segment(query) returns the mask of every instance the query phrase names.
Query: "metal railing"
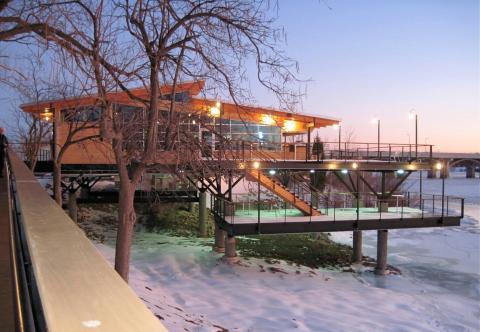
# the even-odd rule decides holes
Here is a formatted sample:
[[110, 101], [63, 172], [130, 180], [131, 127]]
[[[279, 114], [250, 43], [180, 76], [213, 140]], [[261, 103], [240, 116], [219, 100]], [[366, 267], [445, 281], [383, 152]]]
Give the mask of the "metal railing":
[[[221, 197], [211, 197], [211, 208], [214, 215], [234, 225], [236, 221], [250, 219], [251, 223], [261, 224], [262, 220], [267, 220], [271, 222], [282, 222], [295, 221], [299, 216], [304, 221], [314, 222], [327, 220], [331, 221], [354, 220], [358, 221], [363, 220], [407, 219], [412, 218], [416, 219], [437, 218], [441, 220], [445, 217], [456, 217], [463, 218], [464, 212], [464, 198], [453, 196], [445, 196], [433, 194], [406, 192], [394, 195], [387, 198], [381, 198], [369, 192], [349, 193], [335, 192], [337, 193], [323, 194], [316, 196], [319, 201], [314, 203], [322, 214], [321, 216], [304, 216], [289, 203], [280, 199], [274, 201], [261, 194], [259, 199], [253, 195], [247, 197], [247, 201], [238, 201], [238, 196], [234, 196], [237, 201], [230, 201]], [[242, 213], [248, 209], [248, 213]]]
[[[9, 148], [19, 156], [19, 158], [25, 161], [27, 158], [29, 154], [27, 150], [27, 145], [23, 143], [22, 143], [12, 142], [14, 143], [9, 143]], [[51, 146], [47, 143], [43, 143], [39, 149], [36, 155], [38, 161], [44, 162], [45, 161], [51, 161], [52, 159], [50, 147]]]
[[[433, 145], [423, 144], [382, 143], [358, 142], [322, 142], [320, 149], [313, 143], [298, 142], [294, 143], [282, 143], [275, 149], [268, 145], [261, 142], [239, 141], [225, 141], [215, 145], [215, 149], [207, 144], [199, 146], [199, 154], [205, 159], [210, 160], [265, 161], [271, 162], [282, 161], [292, 161], [319, 162], [325, 160], [341, 160], [384, 161], [388, 162], [423, 161], [430, 161], [433, 157]], [[48, 144], [43, 144], [37, 155], [37, 161], [51, 161], [51, 152]], [[24, 160], [28, 157], [24, 143], [10, 143], [11, 148]]]
[[229, 159], [243, 161], [268, 161], [272, 162], [279, 161], [294, 161], [317, 162], [328, 160], [339, 160], [343, 161], [352, 160], [393, 162], [428, 161], [432, 160], [433, 156], [433, 145], [421, 144], [384, 143], [354, 142], [323, 142], [320, 149], [313, 143], [295, 142], [297, 143], [280, 143], [277, 149], [272, 149], [271, 145], [265, 145], [260, 142], [238, 141], [233, 141], [222, 145], [222, 149], [215, 149], [213, 152], [211, 147], [206, 149], [210, 151], [208, 157], [214, 159]]

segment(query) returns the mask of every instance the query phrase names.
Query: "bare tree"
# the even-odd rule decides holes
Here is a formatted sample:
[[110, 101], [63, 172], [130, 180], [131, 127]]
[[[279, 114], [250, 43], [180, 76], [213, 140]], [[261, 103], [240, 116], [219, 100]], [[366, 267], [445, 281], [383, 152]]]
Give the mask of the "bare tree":
[[[44, 2], [41, 6], [15, 6], [8, 11], [11, 15], [0, 19], [0, 24], [6, 25], [11, 29], [0, 29], [0, 39], [13, 38], [12, 31], [16, 31], [16, 36], [30, 32], [52, 43], [69, 54], [82, 72], [93, 81], [98, 94], [97, 105], [102, 108], [101, 133], [104, 140], [111, 143], [120, 178], [119, 209], [119, 226], [116, 249], [115, 268], [124, 279], [128, 280], [130, 250], [136, 218], [133, 203], [135, 189], [144, 173], [151, 167], [176, 161], [177, 166], [172, 170], [180, 170], [207, 165], [199, 156], [204, 142], [190, 133], [178, 129], [192, 103], [177, 102], [175, 96], [178, 83], [187, 80], [206, 80], [206, 93], [214, 99], [223, 98], [229, 99], [240, 109], [240, 103], [250, 103], [254, 100], [249, 89], [248, 63], [255, 62], [256, 74], [255, 80], [278, 97], [280, 107], [292, 111], [298, 94], [288, 87], [297, 80], [291, 70], [296, 70], [296, 64], [281, 52], [282, 31], [274, 28], [273, 8], [270, 1], [249, 1], [237, 0], [209, 1], [179, 0], [121, 1], [109, 2], [91, 0], [87, 1]], [[131, 127], [110, 96], [110, 92], [121, 90], [143, 110], [136, 129], [142, 131], [144, 139], [140, 145], [128, 144]], [[146, 96], [139, 96], [130, 88], [134, 85], [144, 87], [148, 92]], [[220, 136], [221, 144], [227, 147], [230, 143]], [[215, 128], [204, 121], [206, 128], [215, 132]], [[160, 88], [167, 84], [171, 87], [165, 91]], [[222, 176], [222, 170], [216, 169], [218, 175]]]
[[[39, 115], [23, 112], [16, 107], [14, 109], [15, 127], [13, 130], [14, 138], [19, 144], [19, 151], [23, 154], [30, 169], [34, 170], [36, 165], [39, 152], [42, 146], [48, 143], [51, 130], [50, 122], [44, 121], [38, 116]], [[37, 103], [48, 98], [50, 92], [45, 82], [45, 73], [41, 59], [41, 54], [33, 53], [23, 61], [25, 63], [24, 72], [28, 73], [29, 79], [25, 80], [23, 74], [12, 75], [9, 81], [14, 90], [18, 92], [21, 100], [26, 103]]]

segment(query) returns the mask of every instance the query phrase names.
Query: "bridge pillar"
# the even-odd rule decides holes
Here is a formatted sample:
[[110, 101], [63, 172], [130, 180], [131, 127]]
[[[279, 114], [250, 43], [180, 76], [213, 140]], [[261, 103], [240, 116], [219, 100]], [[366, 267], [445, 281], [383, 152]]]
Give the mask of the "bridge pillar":
[[466, 167], [466, 178], [475, 178], [475, 165], [469, 165], [467, 166]]
[[219, 224], [215, 224], [215, 234], [214, 251], [221, 253], [225, 252], [225, 240], [226, 232], [220, 229], [221, 228], [217, 225]]
[[68, 194], [68, 200], [67, 204], [68, 208], [68, 213], [70, 217], [75, 223], [77, 222], [78, 210], [77, 202], [76, 197], [76, 192], [74, 191], [70, 191], [69, 189]]
[[380, 275], [386, 275], [387, 271], [386, 272], [387, 264], [387, 250], [388, 234], [388, 230], [378, 230], [377, 233], [377, 261], [375, 269], [375, 274]]
[[225, 252], [224, 259], [229, 263], [234, 263], [238, 262], [239, 259], [236, 252], [236, 241], [235, 236], [227, 235], [226, 239]]
[[206, 192], [199, 191], [199, 236], [202, 237], [206, 237]]
[[362, 231], [357, 230], [353, 230], [353, 249], [352, 262], [355, 263], [361, 263], [362, 259]]
[[433, 169], [432, 170], [428, 170], [427, 173], [427, 178], [431, 179], [435, 179], [437, 176], [437, 171]]

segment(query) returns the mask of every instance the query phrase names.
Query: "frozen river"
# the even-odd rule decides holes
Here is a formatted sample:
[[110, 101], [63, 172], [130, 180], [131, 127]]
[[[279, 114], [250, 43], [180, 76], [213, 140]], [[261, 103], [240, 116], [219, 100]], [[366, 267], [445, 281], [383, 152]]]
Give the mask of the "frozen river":
[[[171, 331], [277, 331], [480, 331], [480, 301], [480, 180], [455, 177], [446, 180], [446, 194], [466, 197], [465, 216], [461, 227], [389, 231], [388, 263], [401, 269], [402, 274], [379, 277], [368, 271], [354, 273], [299, 267], [282, 262], [273, 265], [258, 259], [243, 260], [240, 265], [230, 266], [219, 261], [220, 255], [212, 252], [205, 240], [175, 238], [159, 234], [137, 233], [133, 249], [133, 265], [131, 275], [131, 286]], [[364, 232], [364, 253], [372, 257], [376, 256], [376, 231]], [[441, 193], [441, 180], [424, 180], [423, 186], [426, 193]], [[351, 244], [351, 233], [335, 233], [334, 240]], [[112, 261], [114, 251], [111, 247], [99, 244], [98, 249]], [[407, 184], [413, 192], [419, 184], [415, 178]]]

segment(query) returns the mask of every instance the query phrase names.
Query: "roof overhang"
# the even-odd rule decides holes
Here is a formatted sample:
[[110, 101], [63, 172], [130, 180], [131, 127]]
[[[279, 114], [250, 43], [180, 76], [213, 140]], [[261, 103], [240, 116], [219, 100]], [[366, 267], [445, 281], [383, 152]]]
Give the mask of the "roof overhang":
[[[208, 99], [195, 97], [202, 91], [205, 81], [199, 81], [195, 82], [187, 82], [178, 84], [175, 88], [175, 92], [188, 92], [192, 97], [190, 101], [194, 107], [187, 112], [210, 116], [212, 108], [220, 106], [217, 117], [282, 127], [284, 134], [301, 134], [307, 132], [309, 128], [319, 128], [339, 124], [340, 120], [332, 117], [318, 116], [294, 112], [288, 112], [275, 109], [244, 105], [238, 105], [234, 103], [226, 102], [221, 102], [219, 106], [217, 100]], [[52, 109], [65, 109], [98, 104], [98, 98], [95, 94], [77, 97], [71, 97], [63, 99], [50, 100], [20, 105], [20, 108], [25, 112], [41, 114]], [[130, 92], [135, 98], [130, 97], [126, 92], [110, 92], [107, 96], [112, 103], [126, 104], [132, 106], [144, 106], [143, 101], [148, 101], [148, 90], [144, 88], [130, 89]], [[172, 86], [161, 86], [161, 92], [163, 95], [171, 93], [173, 89]], [[165, 102], [160, 104], [165, 106]]]

